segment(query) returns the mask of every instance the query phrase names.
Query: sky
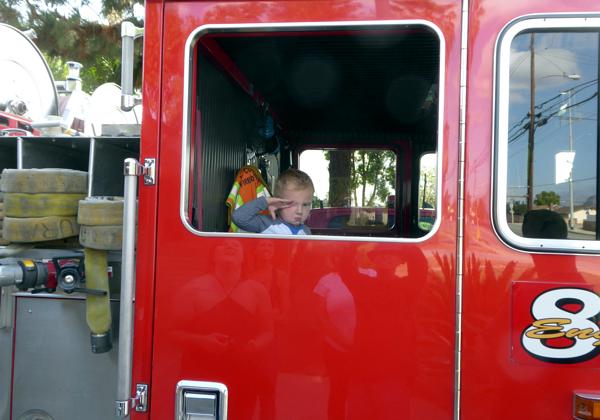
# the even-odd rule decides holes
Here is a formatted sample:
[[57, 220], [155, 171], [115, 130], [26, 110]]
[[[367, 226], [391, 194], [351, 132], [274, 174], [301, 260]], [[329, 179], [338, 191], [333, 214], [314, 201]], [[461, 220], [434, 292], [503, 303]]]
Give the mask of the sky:
[[[554, 191], [561, 196], [561, 205], [568, 205], [568, 182], [555, 183], [556, 168], [555, 163], [556, 154], [572, 149], [575, 153], [573, 176], [573, 192], [575, 204], [581, 204], [596, 194], [597, 116], [598, 68], [598, 33], [567, 33], [537, 33], [535, 37], [536, 99], [537, 111], [544, 117], [549, 117], [547, 124], [537, 127], [535, 133], [534, 174], [534, 194], [544, 191]], [[530, 86], [530, 34], [516, 36], [511, 47], [509, 141], [508, 200], [526, 201], [528, 133]]]

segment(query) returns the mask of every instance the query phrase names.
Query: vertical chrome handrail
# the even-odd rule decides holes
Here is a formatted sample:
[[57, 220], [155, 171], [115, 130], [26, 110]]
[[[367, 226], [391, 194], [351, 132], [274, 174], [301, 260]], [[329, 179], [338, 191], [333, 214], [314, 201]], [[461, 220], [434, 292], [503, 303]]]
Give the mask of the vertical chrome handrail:
[[125, 21], [121, 25], [122, 50], [121, 71], [121, 87], [122, 91], [121, 96], [121, 109], [124, 111], [130, 111], [135, 106], [136, 102], [133, 92], [134, 51], [134, 43], [135, 39], [143, 35], [143, 28], [136, 27], [133, 23]]
[[115, 405], [115, 415], [119, 418], [128, 417], [131, 405], [132, 361], [133, 333], [133, 316], [135, 269], [135, 246], [137, 203], [137, 187], [138, 177], [142, 172], [142, 168], [138, 161], [132, 158], [127, 158], [124, 164], [124, 201], [121, 279], [118, 358], [117, 375], [117, 391]]

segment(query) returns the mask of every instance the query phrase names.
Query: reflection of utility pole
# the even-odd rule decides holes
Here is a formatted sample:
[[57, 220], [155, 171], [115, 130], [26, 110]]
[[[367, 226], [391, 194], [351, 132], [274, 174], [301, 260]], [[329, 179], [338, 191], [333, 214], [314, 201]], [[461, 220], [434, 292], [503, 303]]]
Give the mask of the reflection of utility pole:
[[[570, 229], [573, 229], [574, 225], [573, 221], [574, 217], [574, 210], [573, 187], [573, 167], [574, 159], [573, 157], [571, 164], [568, 181], [569, 185], [569, 215], [568, 224]], [[567, 94], [568, 126], [569, 124], [569, 152], [573, 153], [573, 142], [572, 123], [571, 100], [571, 93], [572, 89], [570, 89], [565, 92], [561, 92], [561, 94]], [[579, 76], [577, 75], [571, 75], [574, 76]]]
[[527, 211], [531, 210], [533, 206], [533, 163], [534, 153], [535, 107], [535, 49], [534, 51], [535, 34], [531, 32], [530, 39], [530, 109], [529, 113], [530, 119], [529, 123], [528, 144], [527, 175]]
[[[573, 186], [573, 177], [574, 157], [570, 155], [572, 160], [571, 163], [568, 180], [569, 186], [569, 210], [568, 225], [570, 229], [574, 229], [574, 209]], [[572, 153], [573, 151], [573, 142], [572, 121], [571, 100], [571, 96], [573, 88], [561, 92], [561, 95], [567, 95], [568, 124], [569, 126], [569, 152]], [[582, 77], [578, 74], [569, 74], [563, 73], [562, 77], [563, 76], [572, 80], [578, 80]]]

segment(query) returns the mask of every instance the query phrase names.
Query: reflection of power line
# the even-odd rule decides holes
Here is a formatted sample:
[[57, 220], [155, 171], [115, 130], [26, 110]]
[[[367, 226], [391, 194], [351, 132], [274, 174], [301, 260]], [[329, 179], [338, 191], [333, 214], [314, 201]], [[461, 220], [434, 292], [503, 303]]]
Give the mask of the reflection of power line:
[[[577, 179], [573, 179], [572, 181], [573, 183], [580, 182], [585, 182], [593, 180], [597, 180], [595, 176], [591, 177]], [[546, 187], [558, 185], [555, 183], [549, 183], [547, 184], [537, 184], [534, 186], [538, 188], [542, 187]]]
[[[598, 79], [594, 79], [589, 81], [581, 83], [577, 85], [572, 88], [572, 95], [575, 95], [580, 92], [590, 87], [598, 82]], [[553, 101], [555, 101], [562, 104], [562, 100], [563, 94], [559, 93], [554, 96], [534, 106], [536, 107], [534, 108], [542, 110], [544, 106]], [[529, 119], [529, 114], [527, 114], [518, 122], [514, 124], [509, 131], [509, 132], [515, 128], [518, 128], [525, 120]]]
[[[508, 143], [512, 143], [528, 132], [533, 119], [533, 128], [535, 129], [545, 125], [553, 118], [557, 116], [558, 114], [571, 109], [574, 107], [579, 106], [590, 101], [598, 96], [598, 90], [588, 97], [578, 102], [572, 103], [565, 107], [562, 98], [563, 95], [559, 94], [551, 98], [534, 107], [540, 111], [535, 113], [534, 118], [528, 113], [518, 122], [509, 129], [509, 138]], [[576, 93], [579, 93], [597, 83], [597, 79], [580, 84], [569, 90], [572, 96]], [[543, 106], [547, 106], [544, 110]]]

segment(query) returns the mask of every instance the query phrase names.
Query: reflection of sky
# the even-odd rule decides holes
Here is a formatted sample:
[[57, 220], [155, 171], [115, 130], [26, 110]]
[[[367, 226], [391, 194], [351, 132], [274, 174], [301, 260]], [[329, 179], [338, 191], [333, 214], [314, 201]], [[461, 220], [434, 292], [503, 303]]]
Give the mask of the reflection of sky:
[[[561, 196], [561, 205], [568, 205], [568, 183], [555, 184], [555, 153], [569, 150], [569, 123], [572, 129], [573, 149], [576, 153], [573, 172], [574, 205], [581, 205], [590, 197], [596, 195], [596, 167], [598, 67], [598, 33], [564, 33], [535, 33], [536, 114], [541, 112], [540, 119], [548, 118], [547, 123], [536, 128], [534, 160], [534, 196], [542, 191], [554, 191]], [[523, 127], [529, 122], [530, 92], [530, 34], [516, 36], [511, 46], [509, 140], [508, 199], [526, 202], [528, 129]], [[561, 106], [566, 107], [570, 99], [571, 113], [570, 123], [568, 109], [560, 110]], [[567, 75], [580, 75], [579, 80], [572, 80]]]

